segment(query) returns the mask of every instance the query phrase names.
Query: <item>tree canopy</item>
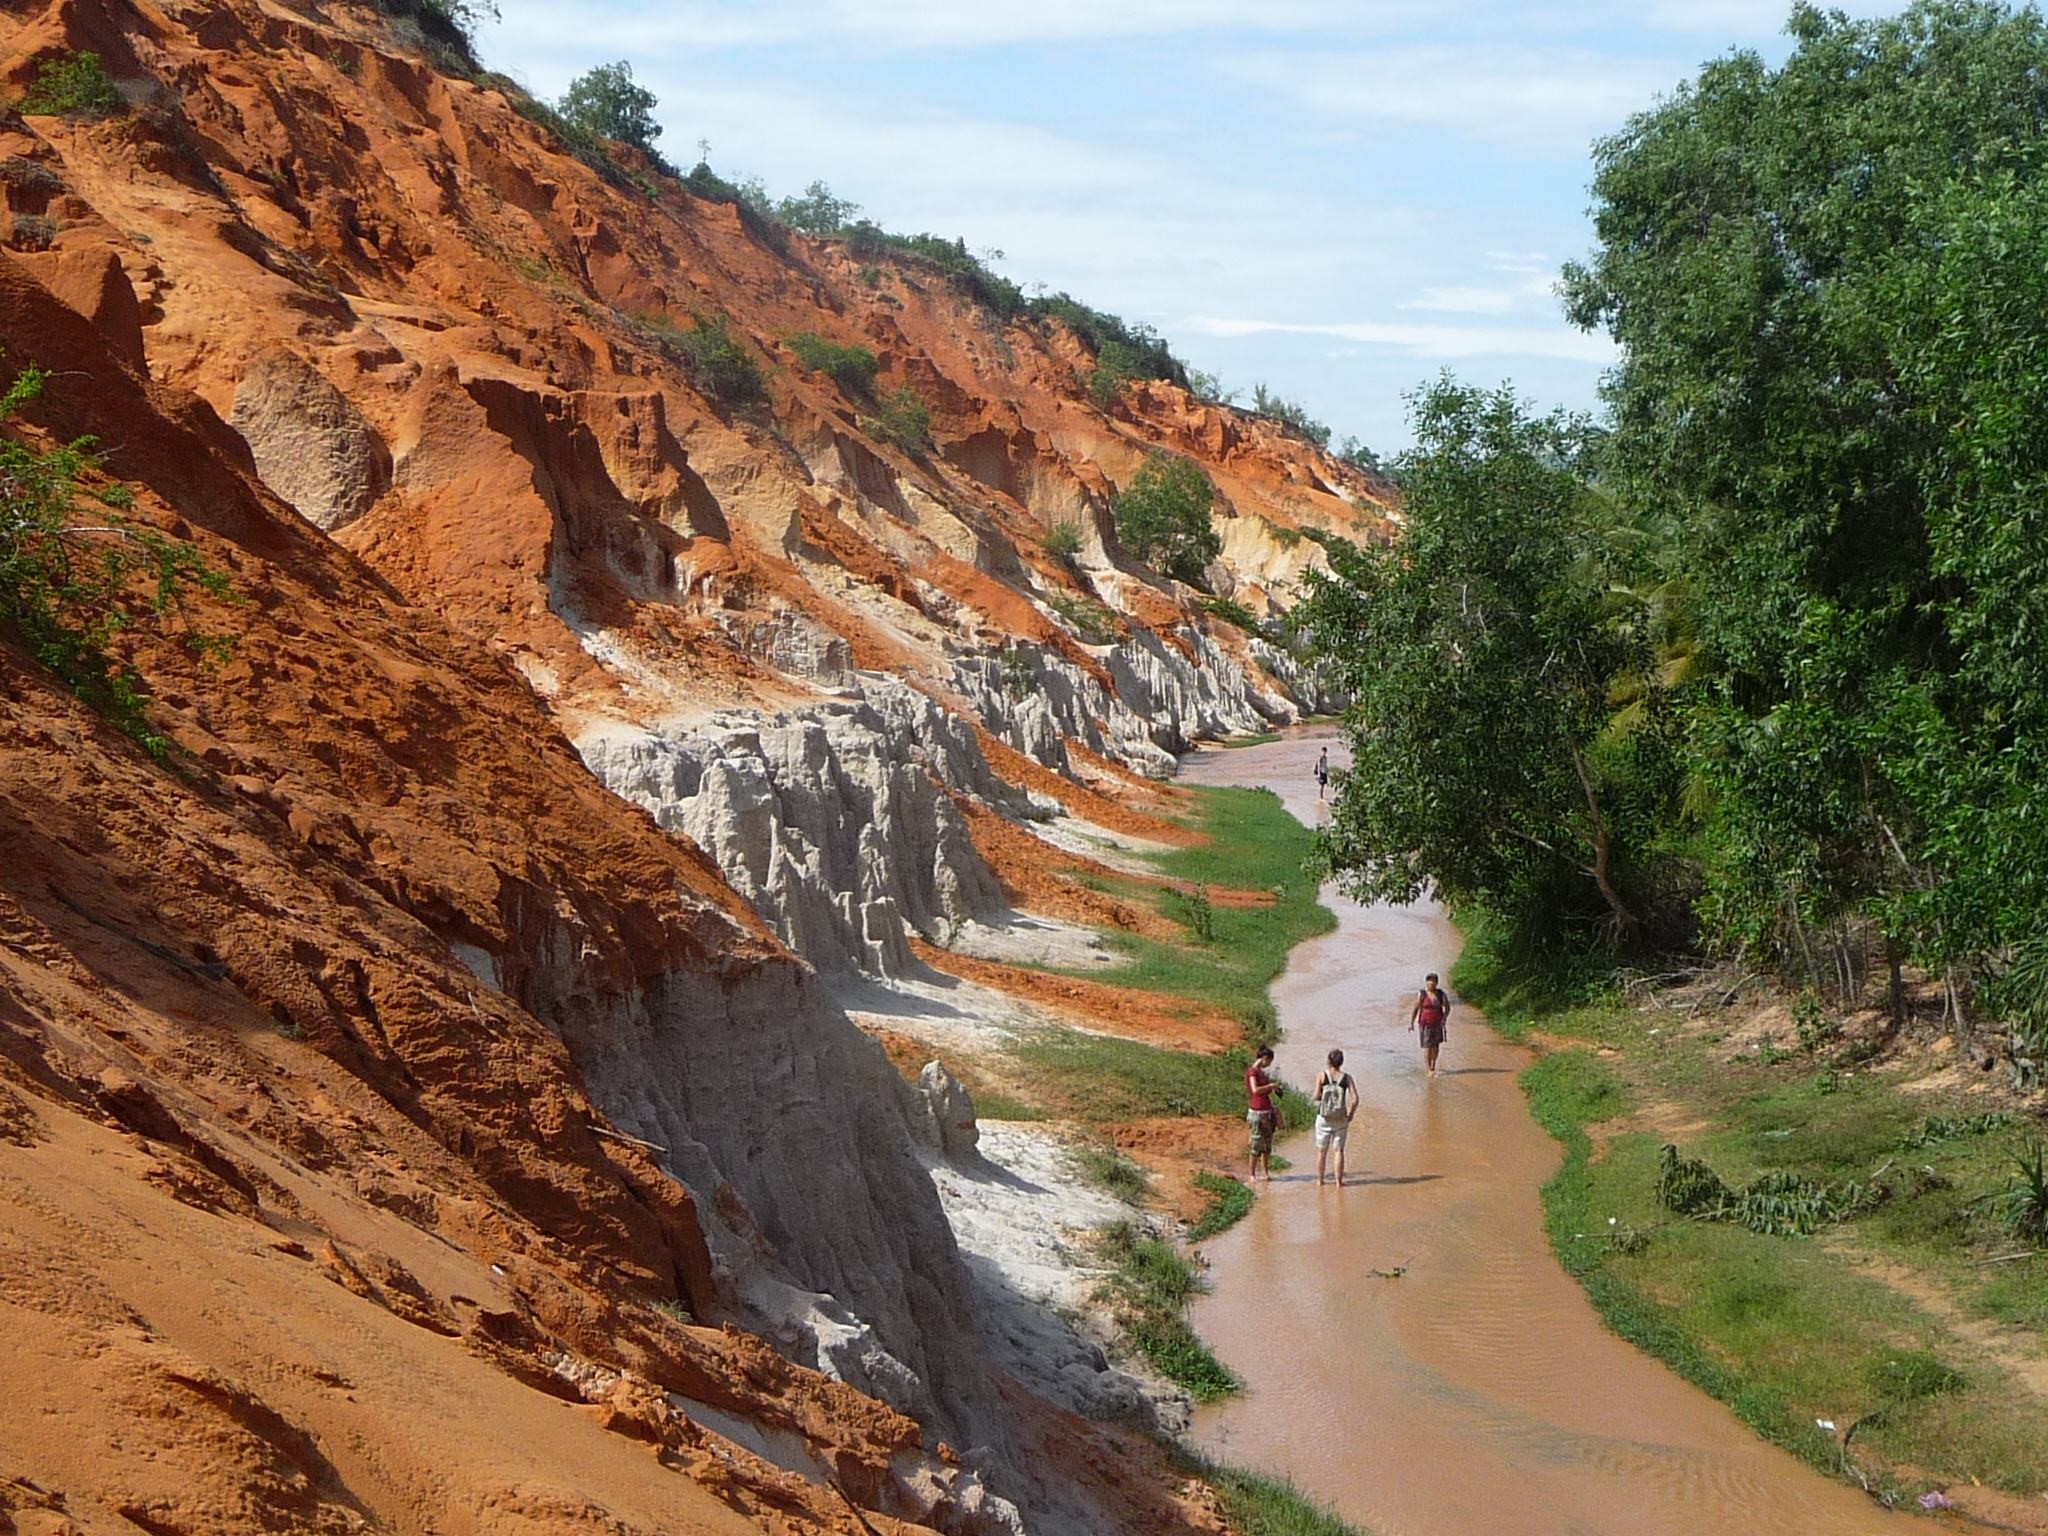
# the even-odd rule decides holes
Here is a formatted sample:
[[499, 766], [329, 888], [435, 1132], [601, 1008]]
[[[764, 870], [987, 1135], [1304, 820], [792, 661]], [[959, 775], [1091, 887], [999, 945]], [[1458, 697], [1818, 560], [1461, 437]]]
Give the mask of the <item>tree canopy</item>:
[[1204, 471], [1190, 460], [1158, 450], [1150, 456], [1125, 489], [1111, 502], [1118, 537], [1129, 552], [1162, 572], [1190, 584], [1201, 585], [1206, 569], [1221, 553], [1221, 542], [1210, 520], [1215, 491]]
[[[1924, 0], [1892, 18], [1864, 21], [1799, 5], [1781, 66], [1744, 51], [1722, 57], [1595, 148], [1594, 252], [1564, 275], [1571, 317], [1619, 342], [1606, 432], [1579, 452], [1501, 431], [1446, 436], [1441, 394], [1425, 395], [1404, 560], [1430, 549], [1445, 497], [1481, 516], [1446, 475], [1505, 474], [1528, 450], [1608, 508], [1599, 530], [1517, 532], [1597, 577], [1610, 625], [1626, 619], [1651, 653], [1586, 659], [1616, 673], [1609, 705], [1667, 718], [1683, 750], [1684, 772], [1624, 775], [1630, 810], [1656, 834], [1640, 840], [1683, 852], [1689, 878], [1668, 883], [1708, 941], [1826, 977], [1859, 931], [1951, 978], [1959, 1000], [1973, 982], [1996, 985], [2048, 925], [2048, 690], [2048, 284], [2048, 24], [2037, 11], [1969, 0]], [[1534, 814], [1522, 789], [1564, 774], [1531, 764], [1538, 737], [1521, 735], [1496, 757], [1500, 820]], [[1360, 776], [1343, 860], [1370, 866], [1416, 827], [1366, 814], [1371, 776]], [[1506, 662], [1532, 712], [1549, 710], [1558, 675], [1549, 648], [1525, 647]], [[1385, 625], [1325, 598], [1328, 645], [1389, 644]], [[1406, 580], [1376, 556], [1338, 576], [1359, 593]], [[1369, 755], [1386, 684], [1362, 674], [1361, 738]], [[1496, 581], [1520, 567], [1506, 545], [1461, 553]], [[1454, 870], [1426, 839], [1399, 852]], [[1556, 923], [1533, 904], [1517, 915], [1539, 929]], [[1539, 820], [1523, 829], [1554, 843], [1562, 828]]]
[[631, 63], [624, 60], [597, 66], [571, 82], [557, 109], [570, 123], [589, 132], [639, 148], [650, 155], [656, 155], [654, 142], [663, 130], [652, 114], [659, 101], [654, 93], [634, 83]]

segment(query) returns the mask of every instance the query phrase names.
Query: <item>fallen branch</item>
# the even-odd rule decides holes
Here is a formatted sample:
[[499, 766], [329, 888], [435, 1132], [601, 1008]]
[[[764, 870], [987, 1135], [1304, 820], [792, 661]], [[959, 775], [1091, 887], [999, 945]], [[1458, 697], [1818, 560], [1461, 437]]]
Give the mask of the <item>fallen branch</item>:
[[2035, 1249], [2013, 1253], [1973, 1262], [1973, 1267], [1985, 1267], [2048, 1255], [2048, 1250]]
[[593, 1123], [588, 1126], [591, 1133], [601, 1138], [619, 1141], [663, 1156], [667, 1156], [670, 1149], [622, 1132]]

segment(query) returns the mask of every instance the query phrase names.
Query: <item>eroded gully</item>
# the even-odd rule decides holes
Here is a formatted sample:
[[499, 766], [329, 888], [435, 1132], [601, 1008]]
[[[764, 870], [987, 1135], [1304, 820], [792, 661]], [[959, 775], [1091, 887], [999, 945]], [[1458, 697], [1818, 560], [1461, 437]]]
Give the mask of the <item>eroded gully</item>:
[[[1438, 908], [1363, 907], [1326, 892], [1339, 929], [1298, 948], [1272, 991], [1284, 1031], [1278, 1067], [1296, 1085], [1311, 1082], [1331, 1046], [1341, 1046], [1364, 1099], [1349, 1145], [1350, 1187], [1315, 1186], [1309, 1137], [1280, 1144], [1292, 1163], [1238, 1227], [1205, 1245], [1213, 1291], [1197, 1305], [1193, 1321], [1221, 1359], [1245, 1378], [1245, 1394], [1196, 1416], [1197, 1444], [1233, 1463], [1283, 1475], [1377, 1536], [1838, 1536], [1934, 1531], [1931, 1521], [1887, 1513], [1754, 1436], [1729, 1411], [1605, 1329], [1584, 1294], [1555, 1261], [1541, 1224], [1538, 1189], [1559, 1163], [1558, 1145], [1531, 1119], [1515, 1077], [1531, 1054], [1498, 1038], [1468, 1008], [1455, 1011], [1440, 1078], [1430, 1083], [1406, 1024], [1406, 1001], [1427, 971], [1448, 972], [1460, 940]], [[1269, 745], [1196, 754], [1183, 768], [1188, 783], [1268, 785], [1305, 822], [1319, 819], [1311, 766], [1331, 735], [1302, 733]]]

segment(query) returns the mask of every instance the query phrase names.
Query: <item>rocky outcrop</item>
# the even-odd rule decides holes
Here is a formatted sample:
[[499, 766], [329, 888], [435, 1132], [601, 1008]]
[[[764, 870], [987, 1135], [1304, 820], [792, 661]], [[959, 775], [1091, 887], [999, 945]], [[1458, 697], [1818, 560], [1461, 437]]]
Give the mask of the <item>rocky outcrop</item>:
[[601, 781], [707, 851], [731, 883], [797, 952], [827, 974], [904, 975], [914, 965], [906, 937], [912, 930], [937, 943], [964, 922], [996, 918], [1008, 910], [998, 880], [977, 851], [949, 789], [1013, 810], [1030, 807], [1029, 797], [995, 779], [966, 723], [900, 682], [869, 677], [858, 699], [831, 700], [766, 718], [722, 714], [684, 732], [610, 726], [585, 733], [578, 748]]
[[920, 1142], [930, 1151], [952, 1162], [977, 1161], [980, 1136], [973, 1099], [965, 1086], [936, 1059], [922, 1067], [916, 1087], [918, 1111], [912, 1122]]
[[327, 531], [341, 528], [365, 513], [391, 484], [391, 459], [381, 439], [343, 393], [295, 353], [277, 347], [253, 360], [235, 389], [230, 422], [246, 439], [265, 482], [312, 524]]
[[1097, 675], [1044, 648], [1020, 643], [997, 653], [961, 657], [953, 663], [954, 686], [970, 700], [990, 730], [1010, 746], [1056, 771], [1070, 771], [1064, 739], [1073, 738], [1094, 752], [1152, 776], [1165, 777], [1175, 770], [1175, 754], [1190, 750], [1198, 741], [1254, 732], [1299, 717], [1290, 701], [1255, 684], [1245, 666], [1224, 653], [1209, 636], [1184, 628], [1176, 645], [1144, 629], [1102, 655], [1102, 666], [1116, 686], [1112, 692]]

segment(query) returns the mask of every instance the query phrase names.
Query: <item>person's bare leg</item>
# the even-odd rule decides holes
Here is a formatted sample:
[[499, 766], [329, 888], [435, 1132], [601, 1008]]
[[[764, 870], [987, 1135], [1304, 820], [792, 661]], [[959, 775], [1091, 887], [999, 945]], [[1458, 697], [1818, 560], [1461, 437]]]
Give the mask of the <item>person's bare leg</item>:
[[1345, 1181], [1345, 1166], [1346, 1142], [1341, 1140], [1337, 1142], [1336, 1153], [1337, 1170], [1336, 1177], [1338, 1187], [1343, 1188]]
[[1328, 1147], [1326, 1143], [1317, 1148], [1317, 1181], [1319, 1186], [1326, 1182], [1328, 1153]]
[[1439, 1046], [1431, 1045], [1426, 1050], [1426, 1064], [1429, 1076], [1436, 1077], [1438, 1070], [1438, 1062]]

